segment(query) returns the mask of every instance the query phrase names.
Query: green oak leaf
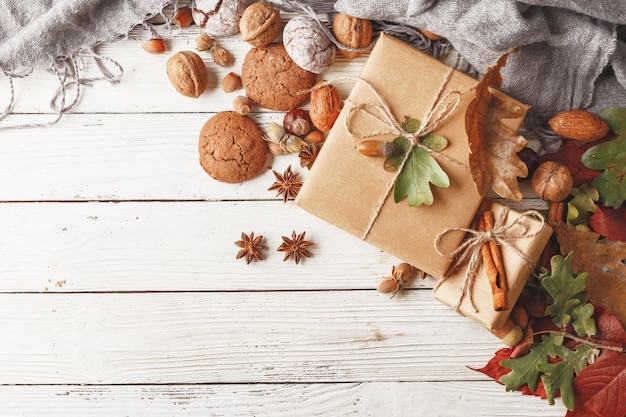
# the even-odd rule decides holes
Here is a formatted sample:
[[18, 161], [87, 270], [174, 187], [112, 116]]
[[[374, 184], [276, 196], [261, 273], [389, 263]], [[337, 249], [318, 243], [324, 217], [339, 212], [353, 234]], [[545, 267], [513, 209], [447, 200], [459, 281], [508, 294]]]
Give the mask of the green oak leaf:
[[545, 388], [549, 404], [553, 406], [556, 393], [560, 390], [562, 401], [569, 411], [574, 410], [575, 403], [573, 377], [588, 365], [590, 356], [594, 353], [594, 349], [591, 345], [583, 344], [578, 344], [575, 350], [571, 350], [561, 345], [554, 346], [554, 353], [551, 357], [558, 357], [564, 360], [554, 363], [542, 363], [537, 365], [539, 371], [543, 372], [541, 379]]
[[574, 308], [581, 303], [581, 295], [584, 291], [588, 273], [581, 273], [576, 277], [572, 271], [572, 264], [573, 256], [571, 251], [565, 258], [559, 255], [553, 256], [550, 261], [551, 271], [542, 272], [539, 276], [541, 284], [552, 298], [553, 303], [548, 306], [546, 313], [552, 316], [554, 323], [559, 327], [564, 328], [570, 323], [572, 310]]
[[593, 180], [591, 185], [599, 191], [600, 199], [605, 205], [618, 209], [626, 199], [626, 108], [610, 107], [597, 115], [607, 122], [610, 127], [611, 131], [619, 135], [617, 139], [601, 143], [592, 147], [583, 153], [581, 160], [584, 165], [589, 169], [604, 170], [604, 172]]
[[572, 319], [571, 323], [576, 333], [581, 337], [588, 336], [594, 336], [597, 332], [596, 324], [593, 317], [594, 311], [594, 306], [590, 303], [585, 303], [587, 292], [579, 293], [579, 304], [572, 308], [571, 315]]
[[401, 125], [402, 129], [406, 132], [412, 134], [417, 132], [421, 124], [419, 120], [411, 118], [409, 116], [405, 116], [405, 120]]
[[[427, 150], [420, 147], [412, 148], [409, 140], [403, 137], [397, 137], [393, 142], [401, 151], [399, 156], [389, 158], [389, 162], [395, 167], [399, 167], [406, 152], [410, 152], [406, 162], [396, 181], [394, 192], [394, 201], [398, 203], [407, 197], [409, 206], [416, 207], [423, 204], [431, 205], [434, 200], [430, 184], [442, 188], [447, 188], [450, 184], [448, 176], [439, 164]], [[446, 147], [448, 143], [446, 138], [440, 135], [429, 134], [419, 139], [421, 144], [435, 151], [440, 151]], [[402, 125], [403, 129], [409, 133], [415, 133], [419, 128], [419, 120], [407, 119]]]
[[568, 202], [567, 215], [567, 223], [574, 225], [583, 224], [588, 224], [589, 213], [595, 213], [597, 207], [595, 202], [597, 202], [599, 198], [598, 190], [589, 186], [588, 184], [584, 184], [579, 188], [573, 188], [570, 194], [574, 197]]
[[541, 372], [538, 366], [549, 363], [549, 356], [554, 356], [554, 349], [563, 343], [564, 337], [553, 331], [547, 335], [542, 335], [542, 341], [532, 345], [528, 354], [514, 359], [507, 359], [500, 362], [501, 366], [511, 369], [511, 372], [501, 376], [499, 382], [505, 385], [506, 391], [516, 390], [526, 383], [531, 391], [535, 391], [537, 388]]

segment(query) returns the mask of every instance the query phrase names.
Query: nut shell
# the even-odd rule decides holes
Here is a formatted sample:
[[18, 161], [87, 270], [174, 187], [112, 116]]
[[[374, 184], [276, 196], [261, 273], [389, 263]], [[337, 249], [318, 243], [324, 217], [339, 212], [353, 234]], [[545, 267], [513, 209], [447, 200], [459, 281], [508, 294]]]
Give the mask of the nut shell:
[[288, 21], [283, 31], [283, 41], [285, 49], [290, 57], [297, 65], [306, 70], [316, 74], [320, 74], [326, 70], [334, 63], [335, 57], [335, 47], [330, 40], [322, 30], [316, 20], [311, 17], [302, 15], [293, 18]]
[[561, 201], [568, 197], [573, 187], [573, 179], [570, 170], [563, 164], [553, 161], [547, 161], [538, 166], [532, 177], [532, 188], [542, 200], [556, 202]]
[[270, 4], [263, 2], [256, 2], [246, 8], [239, 22], [239, 28], [243, 40], [256, 47], [268, 45], [278, 37], [281, 27], [281, 19], [279, 11]]
[[240, 75], [234, 72], [228, 72], [222, 80], [221, 85], [224, 92], [229, 93], [242, 88], [242, 83]]
[[[332, 27], [333, 33], [336, 38], [342, 45], [353, 48], [364, 48], [368, 46], [372, 39], [372, 24], [370, 20], [358, 18], [340, 13], [334, 18]], [[364, 55], [365, 51], [349, 51], [339, 48], [339, 52], [344, 56], [351, 59]]]
[[169, 58], [166, 64], [166, 70], [169, 80], [179, 93], [188, 97], [197, 98], [205, 91], [208, 85], [208, 75], [206, 67], [201, 57], [196, 53], [189, 51], [181, 51]]
[[165, 44], [163, 39], [159, 38], [153, 38], [146, 41], [142, 44], [142, 48], [147, 52], [155, 54], [161, 54], [165, 52]]
[[552, 130], [558, 135], [568, 139], [576, 140], [582, 142], [592, 142], [600, 139], [607, 135], [609, 131], [609, 127], [607, 123], [598, 116], [586, 110], [572, 110], [559, 113], [549, 119], [548, 123]]
[[311, 93], [309, 115], [313, 124], [319, 131], [326, 132], [331, 129], [341, 110], [341, 106], [339, 94], [336, 88], [331, 84], [320, 86], [327, 81], [321, 80], [314, 87]]

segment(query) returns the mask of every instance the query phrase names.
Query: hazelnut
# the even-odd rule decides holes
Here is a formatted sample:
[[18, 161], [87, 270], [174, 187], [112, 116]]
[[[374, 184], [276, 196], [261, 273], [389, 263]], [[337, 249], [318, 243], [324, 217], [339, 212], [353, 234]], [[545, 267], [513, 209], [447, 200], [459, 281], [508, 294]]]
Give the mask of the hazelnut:
[[210, 49], [210, 48], [213, 44], [213, 40], [210, 36], [203, 32], [204, 33], [202, 33], [196, 37], [195, 41], [196, 45], [196, 50], [201, 51], [205, 51]]
[[403, 282], [405, 282], [416, 277], [418, 272], [416, 268], [407, 263], [401, 263], [396, 266], [392, 266], [392, 274]]
[[239, 95], [241, 96], [236, 96], [233, 100], [233, 109], [238, 113], [243, 116], [247, 115], [250, 113], [252, 105], [251, 100], [247, 96], [243, 96]]
[[193, 21], [192, 13], [190, 7], [182, 7], [177, 10], [172, 20], [173, 24], [180, 28], [184, 28], [189, 26]]
[[310, 132], [304, 137], [304, 140], [308, 143], [312, 144], [319, 143], [323, 142], [325, 139], [325, 133], [317, 130], [315, 130]]
[[142, 48], [147, 52], [155, 54], [160, 54], [164, 53], [165, 49], [165, 47], [164, 40], [160, 38], [153, 38], [146, 41], [142, 44]]
[[[340, 13], [334, 18], [332, 26], [333, 33], [338, 41], [343, 45], [352, 48], [364, 48], [368, 46], [372, 39], [372, 24], [370, 20], [362, 19], [350, 16], [346, 14]], [[365, 51], [350, 51], [339, 48], [339, 52], [347, 58], [352, 59], [363, 55]]]
[[332, 127], [340, 112], [340, 100], [338, 91], [332, 84], [325, 84], [326, 80], [321, 80], [313, 87], [310, 97], [310, 108], [309, 112], [310, 118], [314, 126], [319, 130], [323, 132], [329, 131]]
[[239, 27], [241, 34], [243, 40], [256, 47], [266, 46], [276, 39], [280, 33], [281, 25], [281, 19], [279, 11], [270, 4], [259, 1], [248, 6], [245, 10], [239, 22]]
[[311, 128], [311, 120], [309, 115], [307, 111], [302, 109], [293, 109], [285, 114], [283, 121], [283, 126], [288, 133], [299, 136], [305, 136], [310, 132]]
[[271, 154], [276, 156], [281, 155], [285, 155], [289, 153], [288, 151], [283, 148], [280, 144], [273, 142], [267, 142], [268, 148]]
[[224, 92], [229, 93], [242, 88], [242, 84], [241, 77], [237, 74], [233, 72], [228, 72], [222, 80], [222, 88]]
[[208, 75], [206, 67], [201, 57], [195, 53], [190, 51], [181, 51], [169, 58], [166, 64], [166, 70], [169, 80], [179, 93], [188, 97], [197, 98], [205, 91], [208, 85]]
[[546, 201], [556, 202], [564, 200], [571, 192], [573, 185], [573, 179], [570, 170], [563, 164], [553, 161], [546, 161], [537, 167], [532, 177], [532, 189], [538, 194], [540, 198]]

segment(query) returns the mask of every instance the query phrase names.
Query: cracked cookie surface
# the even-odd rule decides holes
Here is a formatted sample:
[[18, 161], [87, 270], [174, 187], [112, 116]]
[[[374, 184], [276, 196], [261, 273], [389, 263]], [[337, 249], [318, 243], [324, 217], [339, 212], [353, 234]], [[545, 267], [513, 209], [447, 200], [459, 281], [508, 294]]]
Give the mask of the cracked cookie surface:
[[317, 79], [317, 75], [300, 67], [290, 58], [282, 44], [273, 44], [263, 47], [252, 48], [247, 54], [242, 65], [242, 82], [247, 96], [256, 104], [264, 108], [281, 111], [288, 111], [305, 103], [309, 98], [310, 94], [299, 94], [300, 91], [307, 90], [313, 87]]
[[221, 182], [236, 183], [250, 179], [258, 175], [264, 166], [267, 158], [267, 145], [263, 137], [263, 131], [253, 120], [246, 116], [242, 116], [233, 111], [223, 111], [210, 118], [201, 129], [198, 148], [200, 164], [205, 171], [213, 178]]

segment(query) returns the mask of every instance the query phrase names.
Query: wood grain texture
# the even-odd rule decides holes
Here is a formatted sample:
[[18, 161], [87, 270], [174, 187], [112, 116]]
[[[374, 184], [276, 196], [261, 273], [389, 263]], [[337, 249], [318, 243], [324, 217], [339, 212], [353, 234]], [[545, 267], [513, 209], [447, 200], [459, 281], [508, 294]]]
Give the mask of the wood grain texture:
[[483, 328], [435, 301], [430, 291], [415, 290], [391, 301], [373, 291], [131, 293], [83, 294], [0, 294], [0, 334], [7, 335], [0, 346], [0, 384], [135, 384], [301, 382], [429, 381], [485, 380], [484, 376], [466, 367], [481, 367], [501, 345], [500, 341]]
[[[193, 50], [197, 27], [184, 30], [174, 28], [165, 55], [147, 55], [140, 46], [150, 35], [144, 27], [132, 31], [128, 40], [102, 45], [98, 52], [119, 62], [125, 73], [119, 85], [100, 80], [85, 88], [79, 104], [56, 125], [41, 129], [1, 131], [0, 181], [0, 416], [114, 416], [207, 416], [394, 416], [470, 416], [493, 417], [562, 416], [565, 411], [559, 402], [555, 408], [538, 399], [505, 392], [503, 387], [467, 367], [481, 367], [502, 344], [490, 332], [433, 300], [433, 278], [412, 282], [410, 291], [391, 300], [374, 289], [399, 260], [277, 198], [268, 188], [275, 179], [271, 171], [300, 166], [296, 155], [271, 158], [261, 176], [241, 184], [222, 184], [205, 175], [198, 162], [197, 142], [201, 126], [216, 112], [231, 109], [234, 96], [245, 92], [223, 93], [218, 83], [228, 71], [238, 72], [250, 46], [236, 36], [220, 39], [220, 43], [235, 56], [232, 66], [215, 66], [208, 53], [201, 54], [209, 70], [210, 87], [198, 100], [180, 96], [168, 82], [164, 62], [179, 50]], [[55, 77], [40, 67], [27, 78], [15, 80], [15, 113], [1, 124], [44, 123], [54, 118], [48, 102], [57, 88]], [[305, 231], [314, 244], [313, 257], [296, 266], [274, 250], [290, 231]], [[239, 234], [253, 232], [266, 236], [266, 261], [250, 264], [235, 259]], [[323, 79], [358, 76], [368, 55], [352, 61], [340, 57]], [[251, 117], [262, 126], [282, 120], [283, 114], [254, 107]], [[519, 209], [546, 207], [525, 183], [521, 185], [528, 200], [511, 205]], [[98, 75], [91, 57], [83, 54], [84, 78]], [[337, 84], [342, 97], [346, 97], [353, 81]], [[298, 168], [304, 180], [308, 170]]]
[[[247, 53], [252, 47], [237, 36], [219, 38], [220, 44], [231, 53], [233, 60], [227, 67], [215, 65], [208, 51], [199, 52], [195, 50], [195, 37], [200, 33], [198, 28], [194, 26], [183, 30], [175, 28], [172, 32], [172, 37], [166, 41], [166, 53], [157, 55], [147, 53], [141, 47], [142, 42], [150, 37], [149, 31], [139, 29], [134, 31], [129, 39], [99, 46], [98, 53], [116, 61], [123, 69], [123, 76], [119, 83], [113, 84], [103, 80], [94, 82], [92, 86], [83, 87], [82, 94], [84, 98], [72, 111], [76, 113], [183, 113], [215, 112], [232, 108], [232, 99], [239, 94], [244, 94], [243, 90], [225, 94], [221, 88], [221, 80], [227, 73], [232, 71], [241, 74], [241, 66]], [[207, 67], [209, 84], [207, 90], [198, 98], [190, 98], [182, 96], [171, 85], [165, 70], [166, 60], [176, 53], [183, 50], [194, 51], [202, 57]], [[14, 108], [14, 113], [39, 113], [52, 114], [49, 103], [57, 87], [56, 76], [39, 67], [27, 78], [14, 80], [17, 99]], [[358, 75], [367, 57], [363, 56], [351, 61], [338, 55], [335, 64], [322, 75], [326, 79]], [[84, 68], [81, 76], [85, 78], [101, 76], [90, 55], [84, 54], [81, 61]], [[352, 84], [347, 81], [337, 86], [344, 97], [349, 92]], [[76, 90], [70, 89], [67, 96], [73, 98]], [[107, 64], [114, 73], [118, 72], [113, 64]]]
[[[375, 289], [383, 276], [390, 274], [391, 268], [399, 260], [373, 246], [326, 223], [296, 207], [293, 201], [285, 204], [280, 201], [240, 201], [226, 202], [16, 203], [0, 204], [0, 273], [0, 292], [171, 291], [225, 291], [357, 289]], [[283, 253], [276, 251], [284, 236], [290, 236], [292, 231], [303, 232], [314, 245], [311, 249], [313, 256], [297, 265], [291, 261], [283, 262]], [[242, 232], [264, 236], [265, 260], [249, 264], [235, 258], [239, 249], [233, 243], [240, 238]], [[435, 280], [416, 280], [411, 286], [431, 289]]]
[[447, 417], [471, 416], [490, 417], [542, 417], [563, 416], [560, 406], [549, 407], [544, 400], [526, 397], [522, 400], [518, 394], [506, 393], [502, 386], [486, 381], [473, 381], [471, 392], [467, 391], [467, 382], [380, 382], [368, 383], [208, 385], [71, 386], [0, 386], [0, 415], [15, 417], [49, 417], [53, 415], [68, 417], [181, 417], [251, 417], [387, 417], [410, 416]]
[[[275, 193], [267, 190], [275, 180], [272, 170], [282, 173], [289, 164], [305, 180], [309, 169], [300, 167], [300, 161], [297, 155], [268, 156], [266, 167], [257, 178], [238, 184], [227, 184], [216, 181], [205, 173], [199, 164], [198, 141], [201, 128], [213, 113], [183, 114], [72, 114], [65, 116], [60, 124], [44, 128], [45, 132], [27, 129], [1, 133], [3, 147], [11, 152], [0, 152], [0, 201], [171, 200], [252, 200], [277, 199]], [[272, 122], [282, 122], [282, 115], [259, 113], [251, 116], [263, 127]], [[19, 122], [44, 122], [49, 116], [13, 116], [13, 120]], [[525, 181], [521, 187], [528, 198], [535, 194]], [[532, 204], [536, 207], [547, 207], [541, 200], [526, 200], [524, 204]]]

